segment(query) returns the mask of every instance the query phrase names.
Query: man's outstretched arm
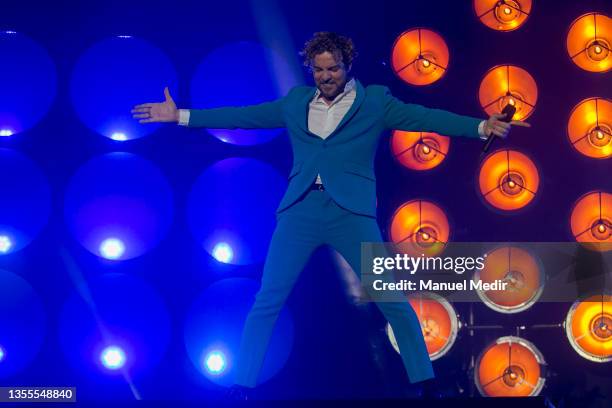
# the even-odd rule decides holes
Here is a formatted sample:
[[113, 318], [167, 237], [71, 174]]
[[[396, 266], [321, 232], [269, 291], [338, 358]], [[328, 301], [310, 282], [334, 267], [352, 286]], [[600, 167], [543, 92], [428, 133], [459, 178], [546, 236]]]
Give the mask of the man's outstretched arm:
[[206, 109], [177, 109], [167, 87], [164, 89], [165, 101], [158, 103], [146, 103], [135, 106], [131, 111], [134, 117], [141, 123], [166, 122], [177, 123], [191, 127], [201, 127], [230, 129], [241, 128], [245, 129], [266, 128], [276, 128], [285, 126], [284, 118], [282, 110], [282, 98], [274, 101], [242, 107], [229, 107]]
[[511, 125], [530, 127], [526, 122], [514, 121], [507, 123], [500, 120], [506, 115], [497, 114], [492, 115], [486, 120], [457, 114], [443, 110], [427, 108], [421, 105], [405, 103], [392, 95], [388, 88], [384, 87], [385, 128], [409, 131], [425, 131], [434, 132], [448, 136], [460, 136], [478, 138], [488, 137], [492, 134], [499, 137], [506, 137], [509, 132]]

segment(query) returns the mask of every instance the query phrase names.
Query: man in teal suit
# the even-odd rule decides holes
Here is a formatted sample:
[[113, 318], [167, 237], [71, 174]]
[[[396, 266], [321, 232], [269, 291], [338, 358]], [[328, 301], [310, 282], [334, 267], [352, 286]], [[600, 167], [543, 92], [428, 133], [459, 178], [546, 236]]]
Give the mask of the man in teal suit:
[[[511, 124], [529, 126], [517, 121], [506, 123], [499, 120], [504, 115], [493, 115], [487, 121], [403, 102], [393, 96], [387, 87], [376, 85], [364, 86], [349, 75], [355, 52], [351, 39], [329, 32], [320, 32], [307, 42], [302, 54], [312, 71], [316, 87], [300, 86], [292, 88], [287, 95], [274, 101], [249, 106], [194, 110], [177, 109], [166, 87], [164, 102], [138, 105], [132, 111], [141, 123], [158, 122], [174, 122], [191, 127], [222, 128], [287, 128], [293, 151], [294, 163], [290, 172], [288, 188], [277, 209], [277, 225], [273, 234], [264, 266], [261, 286], [245, 324], [237, 364], [234, 392], [244, 397], [247, 389], [255, 386], [276, 319], [306, 262], [317, 247], [326, 244], [336, 249], [359, 275], [362, 242], [381, 242], [382, 238], [376, 219], [376, 178], [373, 166], [376, 150], [382, 134], [387, 129], [436, 132], [444, 135], [483, 138], [492, 135], [506, 138]], [[414, 383], [433, 378], [434, 374], [417, 317], [404, 296], [400, 294], [395, 301], [375, 303], [393, 328], [409, 379]]]

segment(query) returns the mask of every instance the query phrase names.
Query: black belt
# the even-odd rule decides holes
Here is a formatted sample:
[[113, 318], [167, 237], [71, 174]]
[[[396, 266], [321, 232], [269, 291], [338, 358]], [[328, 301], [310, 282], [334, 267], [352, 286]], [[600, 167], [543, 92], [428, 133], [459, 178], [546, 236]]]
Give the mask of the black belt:
[[313, 190], [324, 191], [325, 189], [324, 185], [322, 184], [313, 183], [311, 186], [310, 190]]

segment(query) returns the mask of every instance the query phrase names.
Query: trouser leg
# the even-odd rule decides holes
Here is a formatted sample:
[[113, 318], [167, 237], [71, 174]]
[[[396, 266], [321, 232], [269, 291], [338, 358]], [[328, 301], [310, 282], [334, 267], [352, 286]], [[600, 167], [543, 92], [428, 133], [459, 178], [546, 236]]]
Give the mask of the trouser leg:
[[394, 379], [388, 368], [387, 350], [390, 346], [376, 306], [369, 301], [365, 295], [360, 281], [359, 274], [354, 271], [351, 266], [340, 253], [333, 249], [330, 252], [341, 278], [342, 283], [347, 301], [355, 310], [360, 321], [359, 330], [366, 338], [369, 351], [369, 355], [375, 375], [387, 394], [391, 395], [392, 386]]
[[[381, 301], [376, 304], [392, 327], [400, 350], [401, 357], [411, 383], [422, 381], [434, 377], [433, 368], [427, 351], [420, 324], [416, 314], [403, 294], [400, 294], [395, 301]], [[375, 218], [353, 214], [343, 209], [344, 214], [340, 213], [336, 220], [329, 225], [329, 229], [326, 235], [329, 244], [337, 250], [346, 260], [357, 274], [361, 277], [361, 242], [382, 242], [380, 231]], [[388, 274], [383, 274], [379, 277], [384, 280], [391, 281], [392, 277]]]
[[320, 245], [319, 236], [311, 221], [289, 214], [281, 216], [272, 237], [264, 265], [261, 286], [255, 298], [255, 302], [249, 313], [243, 330], [237, 363], [235, 383], [243, 386], [252, 387], [257, 386], [257, 380], [277, 318], [296, 281], [313, 251]]

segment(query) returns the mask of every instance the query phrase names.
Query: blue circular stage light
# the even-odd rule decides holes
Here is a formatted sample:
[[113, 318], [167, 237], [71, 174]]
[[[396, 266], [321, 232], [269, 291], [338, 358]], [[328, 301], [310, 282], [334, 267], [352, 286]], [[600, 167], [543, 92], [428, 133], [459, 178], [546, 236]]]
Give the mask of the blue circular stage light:
[[[283, 96], [288, 90], [287, 83], [293, 81], [290, 67], [287, 61], [278, 53], [258, 43], [245, 41], [236, 43], [230, 43], [214, 50], [200, 63], [191, 82], [191, 104], [193, 108], [212, 108], [228, 106], [241, 106], [255, 104], [270, 101]], [[222, 129], [208, 129], [209, 132], [222, 141], [239, 145], [253, 145], [267, 142], [284, 132], [284, 129], [234, 129], [230, 130]]]
[[147, 135], [159, 128], [160, 124], [150, 124], [144, 125], [132, 118], [131, 109], [138, 104], [163, 100], [163, 90], [166, 85], [172, 90], [177, 89], [177, 78], [175, 70], [167, 56], [160, 50], [144, 40], [127, 36], [119, 36], [107, 39], [97, 43], [87, 50], [80, 58], [72, 74], [71, 95], [74, 108], [85, 125], [94, 131], [116, 141], [122, 141], [136, 139]]
[[222, 352], [218, 351], [212, 351], [206, 355], [205, 361], [205, 365], [208, 372], [214, 375], [218, 375], [224, 372], [226, 367], [225, 356]]
[[2, 60], [0, 67], [0, 137], [7, 137], [28, 130], [37, 124], [47, 113], [56, 95], [56, 68], [48, 53], [38, 44], [26, 36], [10, 31], [0, 31], [0, 53]]
[[188, 218], [192, 233], [197, 242], [209, 253], [219, 261], [237, 265], [256, 263], [264, 259], [276, 223], [275, 210], [286, 187], [286, 179], [271, 166], [256, 159], [230, 158], [218, 162], [211, 166], [198, 178], [191, 191], [188, 204]]
[[29, 244], [39, 233], [47, 223], [50, 212], [50, 190], [47, 180], [37, 165], [28, 158], [15, 151], [7, 149], [0, 149], [0, 173], [2, 177], [0, 192], [0, 256], [20, 250]]
[[158, 168], [148, 161], [134, 154], [117, 152], [96, 157], [81, 167], [73, 177], [66, 192], [65, 215], [69, 228], [76, 239], [87, 249], [94, 254], [107, 259], [120, 260], [131, 259], [140, 256], [155, 247], [167, 233], [173, 217], [172, 191], [169, 184]]
[[59, 342], [67, 360], [76, 369], [90, 374], [107, 375], [115, 371], [138, 375], [150, 373], [159, 362], [165, 353], [170, 342], [170, 317], [164, 301], [155, 289], [139, 277], [111, 272], [88, 281], [77, 282], [75, 288], [62, 307], [59, 319]]
[[29, 283], [21, 277], [13, 273], [0, 269], [0, 379], [11, 377], [26, 368], [38, 354], [44, 339], [46, 326], [46, 316], [44, 307], [39, 297]]
[[[260, 285], [254, 280], [242, 278], [231, 278], [219, 281], [208, 287], [193, 303], [187, 314], [184, 329], [184, 340], [188, 355], [195, 368], [209, 380], [219, 385], [228, 386], [233, 383], [236, 373], [236, 361], [243, 327], [248, 313], [254, 302], [255, 296]], [[286, 363], [293, 347], [294, 335], [293, 321], [288, 309], [284, 307], [280, 313], [272, 335], [259, 379], [260, 382], [265, 382], [278, 373]]]
[[101, 361], [103, 365], [107, 368], [111, 370], [116, 370], [121, 368], [125, 365], [126, 357], [125, 353], [120, 347], [114, 346], [109, 346], [104, 349], [101, 354]]

